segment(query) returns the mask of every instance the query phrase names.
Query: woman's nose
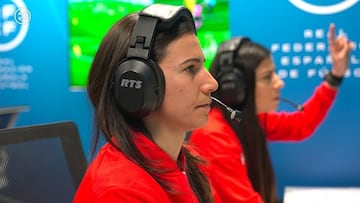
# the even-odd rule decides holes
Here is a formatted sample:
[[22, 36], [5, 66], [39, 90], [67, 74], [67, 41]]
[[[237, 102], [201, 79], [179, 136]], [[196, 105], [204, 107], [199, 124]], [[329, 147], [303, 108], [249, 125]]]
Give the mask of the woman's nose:
[[283, 88], [285, 84], [283, 80], [276, 74], [275, 75], [275, 82], [274, 87], [277, 89], [282, 89]]
[[204, 77], [206, 81], [205, 82], [202, 86], [202, 90], [207, 93], [210, 93], [216, 91], [218, 87], [218, 83], [214, 77], [213, 77], [209, 71], [204, 68], [205, 73], [205, 77]]

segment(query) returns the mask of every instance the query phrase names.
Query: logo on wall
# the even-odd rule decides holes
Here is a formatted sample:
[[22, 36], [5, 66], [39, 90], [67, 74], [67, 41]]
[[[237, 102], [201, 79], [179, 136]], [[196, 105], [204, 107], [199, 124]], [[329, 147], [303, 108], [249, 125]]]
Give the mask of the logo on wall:
[[23, 41], [26, 36], [29, 27], [29, 23], [31, 19], [31, 14], [22, 0], [13, 0], [6, 3], [4, 1], [0, 6], [0, 52], [3, 52], [11, 50], [17, 47]]
[[326, 15], [338, 13], [348, 9], [355, 5], [355, 4], [359, 2], [359, 0], [344, 0], [334, 4], [330, 5], [317, 5], [310, 3], [307, 2], [303, 0], [290, 0], [288, 1], [296, 7], [306, 12], [319, 15]]

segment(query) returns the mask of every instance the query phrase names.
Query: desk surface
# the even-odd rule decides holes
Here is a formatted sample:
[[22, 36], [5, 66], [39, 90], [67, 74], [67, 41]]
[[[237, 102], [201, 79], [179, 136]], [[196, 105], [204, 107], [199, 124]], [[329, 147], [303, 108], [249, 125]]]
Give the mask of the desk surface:
[[284, 193], [284, 199], [283, 203], [340, 203], [360, 203], [360, 187], [306, 187], [286, 186]]

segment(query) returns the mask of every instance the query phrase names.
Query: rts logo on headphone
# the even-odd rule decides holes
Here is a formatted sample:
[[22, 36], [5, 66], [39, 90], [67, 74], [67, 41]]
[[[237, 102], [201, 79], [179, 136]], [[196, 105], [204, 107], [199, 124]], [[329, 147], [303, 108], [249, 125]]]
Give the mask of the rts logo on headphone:
[[140, 80], [127, 79], [123, 78], [121, 81], [120, 87], [130, 88], [139, 89], [142, 87], [142, 81]]
[[1, 2], [0, 7], [0, 52], [10, 51], [18, 46], [24, 39], [27, 33], [29, 27], [29, 23], [31, 19], [31, 14], [22, 0], [18, 0], [6, 1], [6, 0]]
[[288, 1], [296, 7], [304, 11], [312, 14], [323, 15], [328, 15], [337, 13], [348, 9], [356, 4], [359, 0], [343, 0], [337, 3], [335, 3], [331, 5], [317, 5], [306, 2], [304, 1], [306, 0], [290, 0]]

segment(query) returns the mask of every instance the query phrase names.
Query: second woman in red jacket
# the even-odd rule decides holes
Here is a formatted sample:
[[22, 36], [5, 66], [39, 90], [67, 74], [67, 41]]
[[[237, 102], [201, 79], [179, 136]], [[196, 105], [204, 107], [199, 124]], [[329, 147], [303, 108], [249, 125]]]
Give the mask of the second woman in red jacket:
[[240, 124], [231, 120], [226, 110], [215, 105], [211, 110], [208, 124], [200, 129], [193, 131], [190, 136], [190, 140], [208, 160], [211, 173], [210, 178], [223, 202], [262, 203], [260, 202], [273, 203], [277, 202], [275, 180], [266, 140], [298, 141], [309, 137], [324, 119], [334, 100], [339, 86], [349, 64], [349, 53], [353, 46], [344, 36], [334, 37], [335, 26], [330, 24], [329, 33], [329, 46], [333, 67], [322, 83], [316, 88], [313, 95], [304, 105], [304, 110], [290, 113], [282, 112], [276, 113], [279, 102], [280, 89], [285, 85], [275, 72], [275, 67], [270, 53], [266, 48], [247, 39], [236, 37], [221, 44], [218, 49], [218, 53], [213, 62], [210, 71], [217, 80], [220, 86], [214, 95], [228, 106], [242, 111], [243, 118]]

